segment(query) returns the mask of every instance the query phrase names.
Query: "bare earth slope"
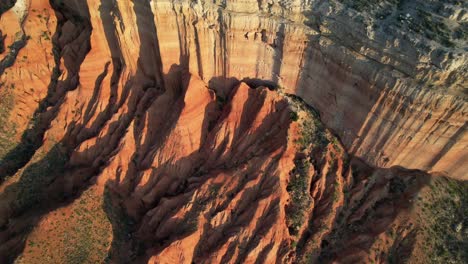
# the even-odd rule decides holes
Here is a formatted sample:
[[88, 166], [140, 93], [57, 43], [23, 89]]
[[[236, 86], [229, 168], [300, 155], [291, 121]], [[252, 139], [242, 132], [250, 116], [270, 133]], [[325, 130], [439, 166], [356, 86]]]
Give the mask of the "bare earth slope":
[[[298, 2], [229, 1], [225, 3], [142, 1], [119, 1], [17, 0], [0, 3], [0, 263], [403, 263], [466, 263], [468, 240], [468, 184], [460, 179], [466, 179], [466, 55], [460, 52], [441, 67], [422, 69], [423, 59], [395, 58], [403, 51], [397, 47], [386, 49], [371, 41], [360, 48], [351, 47], [334, 23], [347, 17], [347, 3], [326, 4]], [[461, 40], [444, 39], [454, 46], [442, 48], [455, 54], [466, 44]], [[431, 91], [428, 87], [435, 75], [440, 82]], [[394, 50], [385, 56], [376, 56], [375, 51]], [[433, 46], [450, 45], [437, 38]], [[373, 13], [363, 10], [366, 19]], [[467, 19], [462, 11], [460, 23]], [[414, 86], [417, 78], [424, 81]]]

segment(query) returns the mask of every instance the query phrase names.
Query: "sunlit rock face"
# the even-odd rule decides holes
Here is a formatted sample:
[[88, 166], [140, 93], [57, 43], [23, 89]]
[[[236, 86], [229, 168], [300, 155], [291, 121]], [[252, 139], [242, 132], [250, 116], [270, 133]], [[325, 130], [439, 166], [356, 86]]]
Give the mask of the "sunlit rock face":
[[[408, 35], [402, 27], [407, 26], [394, 23], [391, 16], [410, 15], [409, 19], [415, 18], [414, 25], [418, 22], [411, 3], [403, 7], [405, 12], [396, 10], [386, 21], [382, 21], [370, 14], [357, 15], [355, 11], [338, 3], [332, 4], [322, 1], [230, 1], [214, 3], [202, 1], [154, 1], [153, 10], [160, 40], [164, 66], [166, 70], [174, 63], [183, 65], [214, 87], [221, 88], [233, 78], [241, 80], [245, 78], [268, 80], [281, 86], [285, 92], [296, 94], [320, 111], [322, 121], [337, 133], [352, 153], [375, 165], [382, 166], [402, 165], [406, 167], [447, 172], [454, 177], [466, 178], [467, 137], [466, 130], [467, 111], [466, 101], [467, 73], [466, 39], [461, 41], [454, 40], [454, 47], [448, 47], [425, 38], [423, 33]], [[456, 16], [457, 12], [466, 12], [466, 7], [447, 5], [443, 14], [455, 24], [466, 21], [466, 15]], [[420, 8], [425, 8], [427, 4], [419, 4]]]
[[[119, 62], [124, 76], [137, 70], [138, 65], [151, 72], [156, 64], [153, 46], [159, 46], [163, 70], [166, 74], [173, 64], [179, 65], [199, 77], [213, 88], [225, 94], [240, 80], [250, 80], [251, 86], [258, 79], [271, 86], [279, 85], [284, 92], [298, 95], [320, 112], [322, 121], [337, 134], [350, 152], [374, 165], [388, 167], [395, 165], [427, 170], [446, 172], [455, 178], [466, 178], [467, 163], [466, 102], [466, 41], [454, 38], [440, 40], [433, 32], [412, 32], [412, 25], [425, 21], [411, 3], [395, 9], [385, 20], [378, 19], [380, 7], [359, 13], [339, 2], [333, 4], [297, 1], [287, 2], [231, 1], [215, 3], [199, 1], [151, 1], [136, 5], [126, 2], [112, 2], [88, 1], [86, 7], [76, 7], [74, 13], [85, 16], [90, 32], [80, 31], [73, 51], [66, 51], [63, 57], [74, 71], [80, 70], [80, 91], [92, 86], [108, 61], [111, 69]], [[15, 49], [3, 53], [2, 71], [17, 52], [21, 53], [16, 63], [28, 65], [34, 61], [48, 61], [36, 65], [34, 69], [18, 65], [5, 81], [18, 86], [33, 86], [37, 101], [43, 97], [55, 63], [51, 43], [54, 38], [62, 45], [69, 40], [76, 27], [74, 23], [64, 23], [61, 37], [54, 37], [55, 20], [54, 12], [43, 8], [44, 4], [40, 1], [32, 6], [19, 2], [1, 16], [5, 48], [15, 43]], [[452, 25], [462, 25], [466, 19], [464, 6], [447, 4], [436, 13], [444, 16], [456, 33], [459, 28]], [[23, 130], [35, 106], [23, 101], [28, 111], [20, 114], [23, 121], [18, 125]], [[89, 51], [83, 65], [77, 65], [80, 50]], [[21, 79], [21, 71], [34, 71], [27, 80]], [[39, 39], [21, 48], [27, 36]], [[424, 13], [435, 16], [429, 7]], [[140, 48], [145, 56], [139, 58]], [[30, 87], [25, 87], [26, 92], [31, 94]], [[427, 39], [426, 35], [432, 36], [433, 40]], [[85, 34], [92, 34], [85, 40]], [[65, 0], [56, 5], [64, 5]], [[404, 19], [399, 18], [403, 12]]]
[[[377, 5], [330, 1], [231, 1], [219, 2], [187, 1], [11, 0], [0, 4], [0, 263], [354, 263], [359, 262], [464, 263], [467, 228], [464, 222], [468, 192], [466, 182], [454, 180], [467, 179], [466, 90], [466, 40], [459, 28], [466, 23], [466, 7], [456, 2], [439, 6], [424, 2], [397, 4], [385, 1]], [[447, 24], [430, 24], [436, 13]], [[460, 35], [445, 35], [447, 25]], [[433, 32], [416, 27], [418, 21]]]

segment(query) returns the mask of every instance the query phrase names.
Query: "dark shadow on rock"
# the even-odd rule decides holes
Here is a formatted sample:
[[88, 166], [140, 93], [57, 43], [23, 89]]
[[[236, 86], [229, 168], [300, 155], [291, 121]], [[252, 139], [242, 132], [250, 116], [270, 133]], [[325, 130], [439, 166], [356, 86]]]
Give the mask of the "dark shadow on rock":
[[4, 0], [0, 2], [0, 16], [15, 5], [17, 0]]
[[122, 21], [121, 13], [118, 7], [117, 0], [112, 0], [108, 1], [104, 0], [101, 0], [101, 3], [99, 7], [100, 15], [102, 22], [104, 32], [111, 55], [112, 59], [117, 59], [121, 61], [124, 67], [123, 55], [121, 50], [120, 43], [116, 34], [117, 30], [117, 26], [116, 24], [118, 21], [121, 31], [125, 30], [125, 26]]
[[[233, 142], [240, 142], [241, 137], [245, 135], [252, 126], [260, 110], [264, 106], [266, 98], [266, 92], [261, 90], [255, 90], [249, 89], [248, 94], [248, 98], [244, 104], [244, 105], [239, 125], [234, 133]], [[240, 88], [236, 87], [233, 93], [235, 93], [235, 90]], [[231, 147], [236, 148], [236, 146], [234, 145]]]
[[[302, 97], [311, 105], [321, 113], [321, 121], [335, 134], [339, 135], [344, 144], [349, 148], [353, 143], [358, 146], [353, 148], [351, 151], [358, 149], [374, 124], [371, 122], [365, 122], [367, 118], [371, 119], [372, 109], [378, 101], [379, 95], [385, 93], [385, 89], [377, 84], [370, 80], [368, 76], [360, 76], [357, 74], [348, 73], [350, 70], [332, 59], [333, 54], [327, 51], [327, 47], [320, 44], [321, 35], [310, 35], [303, 53], [303, 65], [298, 65], [301, 69], [296, 88], [296, 95]], [[308, 19], [305, 24], [320, 33], [320, 27], [322, 23], [322, 18], [320, 12], [312, 10], [303, 13]], [[334, 79], [329, 82], [341, 82], [351, 84], [352, 88], [343, 85], [329, 86], [325, 87], [316, 84], [321, 82], [325, 83], [332, 75]], [[377, 62], [369, 62], [373, 65]], [[357, 135], [361, 130], [360, 137]], [[351, 47], [343, 47], [348, 48], [352, 51]], [[327, 35], [326, 37], [333, 38]]]
[[285, 27], [284, 23], [281, 23], [274, 39], [273, 44], [270, 45], [275, 49], [275, 54], [274, 63], [272, 69], [272, 79], [273, 83], [277, 83], [279, 82], [279, 78], [278, 77], [280, 76], [283, 57], [284, 42], [285, 34]]
[[217, 95], [223, 98], [225, 98], [231, 93], [232, 89], [236, 87], [239, 83], [239, 79], [232, 77], [228, 78], [220, 76], [216, 77], [214, 77], [210, 79], [208, 83], [208, 87], [214, 90], [215, 90]]
[[[22, 36], [13, 43], [11, 45], [9, 48], [10, 52], [0, 61], [0, 76], [3, 75], [4, 71], [8, 68], [12, 66], [13, 66], [20, 51], [26, 46], [29, 39], [28, 38], [24, 33]], [[4, 49], [4, 41], [3, 36], [0, 36], [0, 42], [1, 40], [0, 49]]]
[[136, 75], [137, 79], [141, 78], [143, 81], [145, 76], [147, 80], [143, 82], [143, 87], [155, 87], [162, 90], [164, 89], [164, 77], [162, 71], [162, 61], [160, 52], [156, 26], [154, 21], [154, 17], [149, 0], [143, 0], [139, 1], [134, 1], [134, 9], [140, 42], [140, 52], [138, 60], [138, 69]]
[[255, 259], [255, 264], [259, 264], [266, 263], [266, 259], [269, 253], [270, 253], [274, 246], [274, 242], [270, 243], [263, 249], [262, 249], [258, 255], [256, 261]]
[[179, 48], [179, 65], [185, 69], [189, 69], [190, 58], [190, 54], [188, 50], [187, 43], [187, 38], [186, 40], [187, 33], [185, 17], [183, 15], [181, 19], [179, 15], [181, 13], [180, 12], [176, 10], [176, 4], [173, 2], [171, 3], [173, 12], [176, 19], [176, 24], [178, 36]]
[[416, 242], [417, 230], [413, 229], [401, 240], [394, 243], [387, 255], [387, 261], [389, 264], [404, 263], [409, 263], [409, 258], [416, 244]]
[[265, 87], [266, 87], [270, 90], [277, 90], [279, 86], [277, 83], [278, 82], [266, 80], [254, 78], [248, 78], [248, 77], [243, 79], [240, 81], [244, 82], [252, 88]]

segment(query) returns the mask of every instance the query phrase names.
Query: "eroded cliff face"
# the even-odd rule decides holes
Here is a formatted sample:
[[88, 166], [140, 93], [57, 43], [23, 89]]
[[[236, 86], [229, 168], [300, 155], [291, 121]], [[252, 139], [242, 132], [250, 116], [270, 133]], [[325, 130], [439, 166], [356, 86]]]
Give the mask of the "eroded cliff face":
[[[240, 80], [250, 80], [250, 85], [256, 85], [256, 79], [264, 80], [260, 84], [272, 86], [279, 85], [285, 92], [298, 95], [320, 112], [322, 121], [339, 136], [347, 148], [355, 155], [374, 165], [388, 167], [395, 165], [433, 171], [443, 171], [456, 178], [466, 178], [467, 151], [466, 112], [466, 35], [466, 5], [446, 4], [438, 7], [438, 13], [423, 4], [416, 10], [413, 4], [404, 2], [397, 7], [373, 5], [370, 12], [358, 13], [342, 4], [293, 2], [267, 3], [252, 1], [217, 3], [191, 2], [152, 1], [146, 5], [152, 10], [141, 9], [155, 19], [149, 22], [139, 21], [128, 13], [133, 8], [126, 3], [92, 1], [88, 4], [94, 11], [87, 15], [94, 33], [90, 39], [91, 53], [103, 52], [99, 62], [91, 61], [79, 66], [90, 74], [89, 81], [94, 83], [97, 72], [101, 73], [106, 63], [116, 59], [124, 61], [123, 70], [135, 71], [136, 64], [138, 32], [145, 23], [154, 24], [160, 33], [151, 33], [160, 39], [163, 71], [167, 73], [173, 64], [182, 65], [224, 95]], [[26, 65], [40, 59], [47, 62], [38, 64], [34, 74], [28, 73], [35, 82], [46, 83], [51, 76], [57, 75], [51, 42], [55, 17], [41, 8], [40, 1], [35, 8], [16, 6], [2, 16], [2, 27], [5, 51], [2, 56], [2, 72], [12, 63], [28, 37], [41, 40], [26, 47], [19, 57]], [[4, 85], [22, 86], [21, 72], [4, 79]], [[31, 108], [26, 115], [21, 109], [21, 120], [18, 130], [22, 130], [30, 118], [35, 104], [24, 105]], [[437, 30], [414, 28], [419, 24], [429, 23], [431, 17], [439, 19], [445, 24], [434, 23]], [[461, 37], [456, 38], [439, 29], [447, 23], [454, 34], [460, 31]], [[35, 89], [26, 91], [42, 99], [47, 89]], [[88, 76], [81, 74], [82, 85], [87, 86]], [[18, 65], [17, 69], [30, 69]], [[70, 31], [70, 23], [64, 29]], [[27, 13], [29, 18], [22, 22]]]
[[174, 63], [184, 65], [212, 86], [219, 88], [229, 86], [230, 78], [242, 79], [246, 78], [268, 80], [281, 86], [286, 92], [296, 94], [320, 111], [322, 121], [337, 133], [352, 153], [375, 165], [382, 166], [401, 165], [405, 167], [447, 172], [454, 177], [466, 178], [467, 165], [466, 103], [467, 73], [466, 36], [452, 36], [452, 32], [466, 32], [467, 14], [466, 3], [441, 4], [424, 2], [410, 3], [403, 1], [359, 2], [364, 10], [359, 12], [339, 2], [330, 1], [229, 1], [212, 3], [208, 1], [154, 1], [154, 12], [161, 42], [162, 54], [172, 54], [162, 58], [166, 70]]
[[[359, 51], [338, 38], [341, 29], [325, 23], [336, 15], [344, 19], [344, 8], [305, 2], [231, 2], [212, 4], [202, 2], [26, 0], [0, 4], [2, 48], [1, 52], [0, 155], [0, 263], [272, 263], [391, 262], [464, 261], [468, 258], [464, 250], [468, 232], [466, 220], [467, 186], [441, 175], [389, 165], [395, 164], [449, 171], [452, 177], [465, 179], [466, 139], [466, 105], [462, 96], [464, 65], [451, 58], [438, 70], [421, 69], [422, 59], [401, 59], [397, 54], [405, 49], [394, 47], [386, 63], [372, 57], [383, 48], [377, 42]], [[427, 82], [439, 75], [440, 88], [430, 91], [412, 81], [417, 76]], [[305, 12], [315, 5], [321, 7], [312, 13]], [[304, 102], [317, 106], [320, 114]], [[371, 167], [366, 162], [387, 166]], [[415, 71], [403, 78], [400, 73]], [[412, 138], [404, 142], [400, 135]]]

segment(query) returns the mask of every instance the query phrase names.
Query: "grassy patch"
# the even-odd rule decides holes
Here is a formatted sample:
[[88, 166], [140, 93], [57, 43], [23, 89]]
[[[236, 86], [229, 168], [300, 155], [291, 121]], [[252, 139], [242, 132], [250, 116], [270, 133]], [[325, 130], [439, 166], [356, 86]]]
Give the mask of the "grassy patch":
[[[305, 217], [308, 210], [311, 204], [310, 187], [310, 179], [312, 175], [308, 175], [311, 164], [316, 162], [314, 153], [321, 155], [320, 159], [324, 159], [327, 152], [327, 148], [330, 143], [336, 144], [338, 149], [339, 142], [328, 132], [320, 121], [319, 114], [313, 108], [309, 107], [300, 99], [290, 94], [289, 98], [296, 107], [301, 113], [301, 119], [298, 114], [291, 116], [291, 119], [299, 119], [300, 134], [295, 143], [299, 149], [303, 152], [301, 156], [294, 161], [295, 167], [290, 173], [290, 180], [287, 187], [287, 190], [291, 198], [290, 202], [286, 207], [286, 215], [288, 228], [291, 235], [298, 235], [298, 232], [303, 224], [308, 221]], [[335, 200], [339, 200], [339, 194], [336, 194]], [[339, 187], [337, 183], [335, 190]]]

